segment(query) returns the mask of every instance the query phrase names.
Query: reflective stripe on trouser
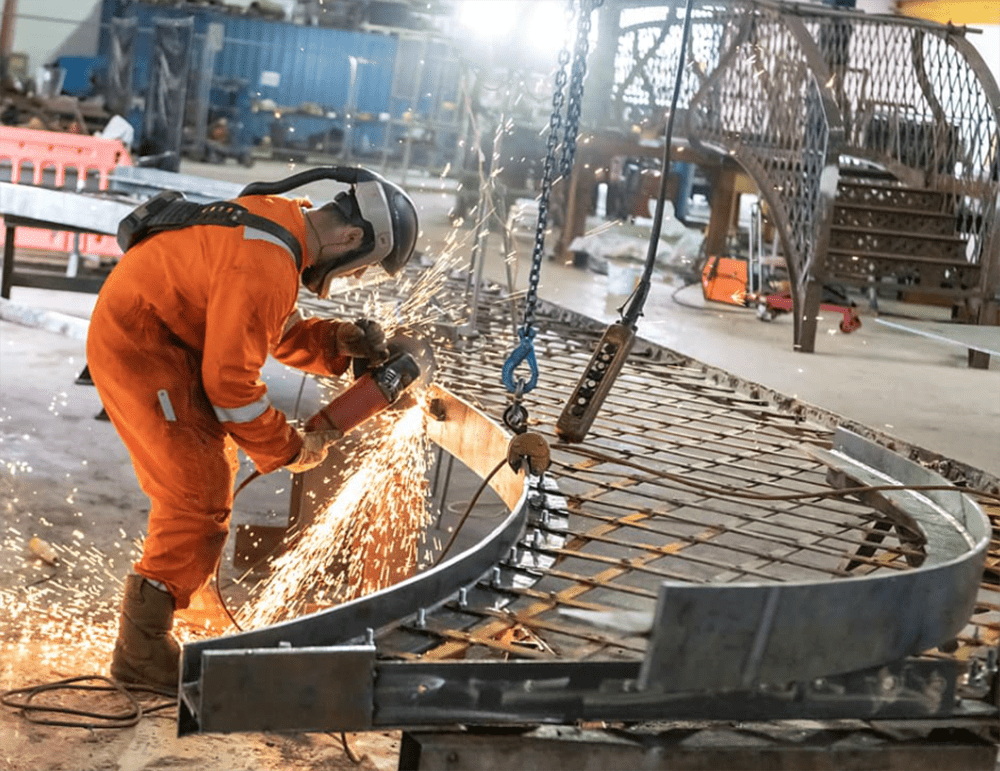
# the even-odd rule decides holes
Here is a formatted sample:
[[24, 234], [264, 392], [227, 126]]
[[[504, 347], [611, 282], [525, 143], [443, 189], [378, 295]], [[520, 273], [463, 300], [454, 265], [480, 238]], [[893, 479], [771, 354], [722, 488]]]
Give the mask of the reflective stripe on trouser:
[[[164, 583], [174, 597], [177, 610], [188, 607], [191, 596], [210, 580], [215, 571], [229, 530], [233, 484], [238, 467], [237, 448], [216, 418], [201, 385], [199, 356], [179, 342], [153, 315], [142, 309], [130, 309], [122, 313], [99, 303], [91, 319], [86, 360], [106, 412], [128, 450], [140, 485], [151, 501], [147, 531], [141, 559], [133, 566], [138, 574]], [[165, 390], [175, 419], [168, 421], [161, 392]]]

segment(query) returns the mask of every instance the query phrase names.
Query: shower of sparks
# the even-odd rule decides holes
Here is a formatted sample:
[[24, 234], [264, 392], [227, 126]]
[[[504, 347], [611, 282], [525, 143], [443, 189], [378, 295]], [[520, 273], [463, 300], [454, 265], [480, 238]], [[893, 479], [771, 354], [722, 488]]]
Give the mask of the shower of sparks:
[[[118, 612], [124, 576], [141, 552], [141, 541], [137, 539], [114, 544], [120, 556], [116, 558], [88, 541], [80, 530], [75, 530], [69, 543], [47, 543], [59, 558], [56, 566], [44, 562], [31, 550], [28, 528], [36, 529], [37, 525], [30, 520], [19, 528], [7, 526], [0, 535], [0, 546], [10, 566], [0, 591], [0, 688], [20, 687], [22, 678], [49, 671], [70, 675], [92, 672], [106, 674], [118, 629]], [[175, 627], [175, 634], [182, 643], [206, 635], [189, 627]]]
[[58, 558], [57, 566], [45, 563], [29, 549], [30, 535], [18, 528], [7, 527], [0, 536], [0, 547], [13, 563], [7, 577], [16, 579], [0, 587], [0, 684], [9, 685], [15, 675], [27, 671], [36, 672], [47, 669], [70, 672], [88, 671], [109, 661], [117, 630], [117, 604], [122, 584], [121, 572], [114, 559], [93, 545], [84, 542], [78, 530], [69, 544], [49, 544]]
[[[415, 406], [401, 413], [390, 413], [377, 418], [379, 441], [367, 443], [352, 454], [350, 472], [328, 505], [296, 540], [292, 549], [271, 560], [269, 575], [250, 591], [250, 596], [236, 613], [241, 627], [256, 628], [382, 589], [404, 579], [423, 566], [419, 557], [425, 528], [431, 517], [428, 505], [426, 472], [431, 448], [425, 435], [423, 406]], [[361, 289], [346, 282], [328, 299], [334, 309], [305, 301], [319, 312], [336, 314], [338, 302], [363, 301], [363, 315], [378, 321], [390, 338], [398, 328], [431, 334], [435, 325], [460, 322], [468, 313], [466, 300], [447, 287], [452, 273], [467, 268], [467, 236], [461, 236], [460, 224], [452, 228], [431, 266], [391, 279], [378, 270], [364, 276]]]
[[[424, 530], [431, 516], [428, 506], [426, 472], [431, 452], [424, 433], [424, 410], [418, 404], [393, 417], [384, 418], [379, 442], [372, 444], [327, 509], [305, 533], [295, 549], [275, 561], [274, 573], [240, 612], [242, 624], [258, 626], [311, 609], [311, 605], [328, 605], [378, 590], [405, 578], [418, 568]], [[31, 550], [30, 541], [46, 528], [47, 519], [20, 511], [0, 533], [0, 548], [5, 556], [6, 577], [0, 588], [0, 687], [19, 687], [27, 673], [54, 672], [62, 676], [87, 672], [106, 673], [117, 634], [119, 606], [124, 577], [142, 550], [141, 538], [129, 539], [123, 530], [113, 556], [90, 542], [81, 530], [74, 530], [70, 542], [47, 542], [58, 558], [56, 566], [45, 563]], [[24, 465], [8, 464], [9, 475], [2, 480], [8, 494], [7, 514], [13, 513], [18, 500], [15, 475], [30, 473]], [[179, 622], [173, 634], [183, 643], [218, 633]]]
[[[424, 429], [424, 410], [420, 406], [378, 418], [380, 439], [352, 453], [350, 473], [326, 507], [295, 541], [292, 548], [271, 561], [269, 575], [250, 590], [250, 595], [236, 613], [242, 628], [256, 628], [376, 591], [404, 579], [430, 560], [432, 551], [441, 544], [430, 544], [421, 559], [425, 527], [431, 518], [427, 497], [426, 471], [431, 453]], [[361, 283], [343, 282], [329, 299], [331, 305], [318, 305], [306, 298], [303, 304], [327, 315], [338, 313], [338, 302], [363, 301], [363, 316], [377, 320], [390, 337], [401, 328], [431, 335], [435, 325], [464, 321], [468, 313], [468, 302], [447, 285], [454, 272], [467, 269], [468, 234], [462, 235], [460, 222], [448, 234], [432, 265], [393, 279], [378, 271], [366, 274]]]
[[73, 531], [67, 543], [49, 543], [52, 524], [43, 514], [33, 512], [27, 507], [32, 495], [32, 467], [26, 463], [2, 461], [3, 473], [0, 477], [0, 491], [3, 495], [3, 526], [0, 530], [0, 564], [3, 568], [0, 580], [0, 688], [21, 685], [13, 680], [25, 671], [36, 672], [43, 668], [60, 669], [90, 669], [95, 661], [107, 660], [113, 645], [116, 621], [112, 606], [121, 587], [121, 580], [115, 569], [115, 559], [88, 542], [80, 530]]
[[[434, 324], [453, 321], [461, 315], [466, 306], [462, 298], [455, 298], [445, 291], [448, 277], [454, 271], [467, 267], [467, 259], [461, 255], [466, 241], [458, 236], [458, 227], [449, 232], [444, 249], [431, 266], [421, 270], [418, 274], [403, 274], [398, 279], [390, 278], [381, 271], [373, 271], [370, 280], [367, 273], [362, 281], [362, 290], [365, 296], [363, 312], [367, 317], [378, 321], [389, 337], [397, 328], [430, 329]], [[329, 299], [335, 304], [338, 299], [348, 301], [358, 296], [358, 286], [345, 281], [338, 291], [334, 290]], [[383, 295], [381, 288], [387, 284], [387, 294]], [[313, 304], [307, 299], [304, 304]]]
[[431, 515], [428, 507], [426, 473], [430, 452], [424, 432], [424, 413], [421, 405], [408, 408], [386, 428], [379, 441], [355, 465], [332, 500], [302, 534], [293, 548], [273, 561], [271, 572], [237, 614], [244, 629], [265, 626], [322, 605], [330, 605], [384, 588], [412, 574], [418, 566], [418, 553], [422, 535]]

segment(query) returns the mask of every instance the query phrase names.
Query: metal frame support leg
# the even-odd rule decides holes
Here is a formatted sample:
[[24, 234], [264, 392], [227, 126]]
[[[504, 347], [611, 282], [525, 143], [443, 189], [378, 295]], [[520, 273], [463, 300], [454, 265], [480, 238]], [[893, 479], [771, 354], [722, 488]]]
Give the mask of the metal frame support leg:
[[2, 271], [2, 279], [0, 279], [0, 296], [4, 299], [10, 299], [10, 296], [13, 279], [15, 240], [16, 226], [6, 225], [5, 230]]
[[800, 314], [796, 320], [795, 339], [794, 349], [799, 352], [810, 353], [814, 352], [819, 313], [822, 297], [822, 284], [815, 280], [809, 280], [803, 293]]

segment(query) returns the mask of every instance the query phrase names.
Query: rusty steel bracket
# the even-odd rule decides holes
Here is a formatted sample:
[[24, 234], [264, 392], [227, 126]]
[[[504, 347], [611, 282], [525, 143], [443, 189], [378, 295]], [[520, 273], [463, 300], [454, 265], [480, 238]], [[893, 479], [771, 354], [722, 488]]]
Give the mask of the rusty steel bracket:
[[521, 471], [522, 467], [526, 465], [531, 474], [535, 476], [541, 475], [549, 468], [551, 461], [550, 449], [547, 441], [538, 433], [529, 431], [517, 435], [512, 439], [508, 448], [507, 459], [509, 464], [514, 471]]

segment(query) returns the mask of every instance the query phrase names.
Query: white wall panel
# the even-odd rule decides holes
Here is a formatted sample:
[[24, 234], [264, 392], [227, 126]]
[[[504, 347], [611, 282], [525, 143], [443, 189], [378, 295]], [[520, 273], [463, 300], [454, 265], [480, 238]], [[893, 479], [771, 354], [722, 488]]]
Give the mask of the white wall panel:
[[29, 57], [29, 73], [33, 74], [38, 67], [51, 62], [61, 56], [95, 56], [97, 51], [101, 6], [100, 0], [18, 0], [11, 51], [27, 53]]

